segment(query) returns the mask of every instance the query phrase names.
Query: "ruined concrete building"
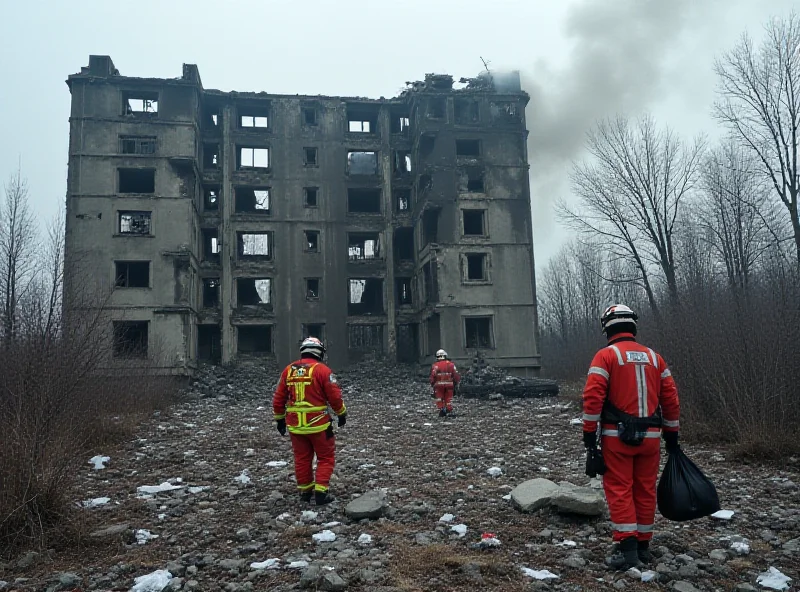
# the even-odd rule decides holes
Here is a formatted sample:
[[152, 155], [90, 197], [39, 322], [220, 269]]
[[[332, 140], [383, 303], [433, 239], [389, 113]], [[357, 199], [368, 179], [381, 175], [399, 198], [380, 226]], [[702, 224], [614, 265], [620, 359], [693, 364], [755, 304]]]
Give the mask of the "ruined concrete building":
[[122, 77], [108, 56], [90, 56], [89, 65], [68, 78], [71, 106], [66, 248], [68, 261], [79, 258], [111, 285], [109, 349], [114, 358], [144, 356], [158, 345], [170, 372], [191, 372], [199, 360], [232, 361], [245, 356], [275, 355], [281, 364], [295, 358], [300, 338], [311, 334], [325, 339], [334, 368], [366, 353], [382, 353], [401, 361], [428, 362], [441, 346], [456, 360], [469, 360], [479, 348], [490, 362], [518, 374], [534, 374], [538, 368], [537, 321], [525, 117], [528, 95], [521, 90], [518, 73], [485, 75], [455, 83], [450, 75], [427, 75], [392, 100], [204, 90], [196, 65], [185, 64], [180, 79]]

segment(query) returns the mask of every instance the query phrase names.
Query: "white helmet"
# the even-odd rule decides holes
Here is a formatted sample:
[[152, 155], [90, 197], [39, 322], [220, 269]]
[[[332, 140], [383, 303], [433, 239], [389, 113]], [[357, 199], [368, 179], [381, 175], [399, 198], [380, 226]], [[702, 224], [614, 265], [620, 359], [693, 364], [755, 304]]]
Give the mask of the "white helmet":
[[326, 350], [322, 341], [315, 337], [307, 337], [302, 341], [300, 348], [300, 354], [309, 354], [322, 361]]
[[638, 316], [628, 306], [621, 304], [616, 304], [608, 307], [603, 313], [600, 319], [603, 334], [607, 332], [609, 327], [621, 323], [630, 323], [635, 329]]
[[448, 355], [446, 351], [442, 349], [439, 349], [436, 353], [436, 358], [440, 360], [445, 359], [449, 356]]

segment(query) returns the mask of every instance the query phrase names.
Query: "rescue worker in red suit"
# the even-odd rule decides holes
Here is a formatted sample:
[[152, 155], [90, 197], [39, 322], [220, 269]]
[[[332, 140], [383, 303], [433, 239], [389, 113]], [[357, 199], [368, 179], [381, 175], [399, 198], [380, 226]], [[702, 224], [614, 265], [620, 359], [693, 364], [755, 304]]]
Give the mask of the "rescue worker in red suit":
[[[300, 349], [301, 358], [284, 369], [276, 387], [273, 398], [273, 411], [279, 433], [284, 436], [288, 426], [294, 454], [296, 480], [302, 501], [310, 502], [313, 494], [317, 505], [328, 504], [336, 499], [327, 491], [335, 463], [335, 439], [328, 409], [328, 404], [338, 417], [338, 428], [346, 424], [347, 413], [335, 375], [323, 362], [325, 351], [323, 343], [315, 337], [308, 337], [302, 343]], [[317, 458], [317, 470], [314, 476], [312, 465], [315, 454]]]
[[616, 551], [606, 562], [615, 569], [627, 569], [653, 560], [648, 545], [652, 537], [656, 505], [656, 488], [660, 457], [660, 437], [664, 439], [668, 453], [678, 449], [679, 403], [676, 385], [663, 358], [651, 349], [636, 342], [637, 315], [625, 305], [617, 304], [607, 308], [601, 318], [602, 329], [608, 340], [608, 346], [598, 352], [592, 360], [583, 394], [583, 440], [589, 454], [597, 454], [597, 431], [599, 425], [602, 441], [602, 458], [605, 462], [603, 484], [609, 508]]
[[440, 417], [444, 417], [453, 413], [452, 401], [455, 389], [458, 385], [460, 381], [460, 376], [453, 361], [447, 360], [448, 356], [445, 350], [439, 349], [436, 353], [437, 361], [431, 366], [430, 383], [434, 390], [434, 396]]

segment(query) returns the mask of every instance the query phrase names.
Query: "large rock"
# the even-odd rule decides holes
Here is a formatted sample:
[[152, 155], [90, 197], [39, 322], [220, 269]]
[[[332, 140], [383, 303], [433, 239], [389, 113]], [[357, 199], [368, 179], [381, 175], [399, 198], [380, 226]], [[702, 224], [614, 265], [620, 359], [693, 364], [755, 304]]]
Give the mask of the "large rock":
[[561, 482], [558, 486], [556, 492], [552, 495], [551, 504], [560, 513], [576, 514], [593, 517], [603, 515], [605, 508], [605, 501], [601, 493], [597, 490], [586, 487], [579, 487], [567, 482]]
[[541, 478], [531, 479], [520, 484], [511, 491], [511, 500], [513, 505], [522, 512], [534, 512], [550, 504], [552, 497], [559, 491], [559, 486], [555, 483], [549, 480]]
[[131, 538], [132, 534], [129, 524], [115, 524], [92, 532], [89, 536], [96, 539], [107, 539], [116, 537]]
[[377, 490], [372, 490], [346, 504], [345, 513], [349, 518], [354, 520], [369, 519], [376, 519], [382, 516], [386, 507], [386, 497], [384, 492]]

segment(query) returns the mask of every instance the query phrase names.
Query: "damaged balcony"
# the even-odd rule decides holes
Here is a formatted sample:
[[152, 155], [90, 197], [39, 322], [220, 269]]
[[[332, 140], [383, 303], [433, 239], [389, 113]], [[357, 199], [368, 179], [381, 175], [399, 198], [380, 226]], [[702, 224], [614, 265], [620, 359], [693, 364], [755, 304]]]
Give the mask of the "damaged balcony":
[[383, 288], [383, 279], [379, 278], [351, 278], [349, 281], [348, 292], [348, 316], [385, 315]]

